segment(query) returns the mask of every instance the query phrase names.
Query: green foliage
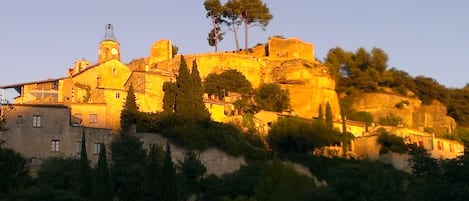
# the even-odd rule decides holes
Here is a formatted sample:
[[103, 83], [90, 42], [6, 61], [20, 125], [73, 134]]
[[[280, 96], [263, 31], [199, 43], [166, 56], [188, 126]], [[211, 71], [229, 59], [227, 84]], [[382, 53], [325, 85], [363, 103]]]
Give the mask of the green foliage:
[[176, 169], [175, 165], [172, 160], [171, 151], [169, 144], [167, 144], [166, 147], [163, 160], [163, 164], [161, 178], [162, 184], [163, 184], [159, 190], [161, 191], [161, 199], [163, 200], [174, 201], [178, 200], [179, 195], [177, 183], [176, 178]]
[[364, 111], [357, 111], [359, 112], [355, 112], [350, 118], [352, 120], [363, 122], [368, 126], [370, 126], [374, 121], [372, 114], [368, 112]]
[[161, 192], [154, 189], [160, 189], [164, 185], [161, 178], [163, 163], [164, 152], [161, 146], [156, 145], [152, 145], [149, 150], [144, 163], [143, 174], [146, 176], [142, 182], [142, 194], [143, 200], [161, 200]]
[[409, 105], [411, 103], [407, 100], [403, 100], [405, 101], [402, 101], [396, 104], [395, 107], [399, 109], [405, 108], [404, 107]]
[[267, 166], [262, 173], [257, 186], [256, 187], [256, 200], [261, 201], [279, 201], [292, 200], [299, 201], [306, 200], [315, 187], [314, 181], [310, 178], [300, 174], [295, 171], [291, 165], [286, 165], [279, 161], [274, 160], [271, 164], [267, 165]]
[[331, 168], [328, 173], [329, 174], [327, 179], [328, 187], [331, 188], [340, 196], [341, 200], [396, 200], [405, 200], [406, 196], [406, 187], [408, 175], [393, 168], [392, 166], [378, 162], [374, 162], [367, 160], [363, 160], [356, 163], [345, 163]]
[[201, 162], [193, 151], [189, 151], [184, 154], [186, 155], [185, 156], [184, 160], [180, 165], [180, 169], [183, 176], [184, 184], [184, 190], [183, 194], [185, 198], [186, 201], [189, 196], [190, 194], [195, 192], [198, 193], [201, 191], [201, 182], [202, 176], [206, 173], [207, 169]]
[[82, 197], [86, 198], [90, 195], [82, 195], [83, 184], [85, 179], [82, 175], [80, 167], [81, 161], [77, 159], [71, 158], [57, 157], [53, 157], [47, 159], [41, 164], [37, 174], [37, 182], [39, 187], [46, 188], [51, 188], [56, 191], [67, 192], [82, 196]]
[[323, 121], [324, 119], [323, 111], [322, 106], [323, 105], [319, 104], [318, 113], [318, 117], [317, 117], [319, 121]]
[[332, 145], [333, 144], [339, 144], [344, 136], [341, 133], [332, 129], [325, 124], [321, 122], [312, 123], [311, 121], [304, 120], [291, 117], [286, 118], [282, 118], [272, 125], [271, 129], [268, 136], [268, 141], [273, 151], [284, 153], [296, 152], [299, 153], [310, 153], [315, 148]]
[[368, 53], [364, 48], [360, 48], [355, 52], [346, 52], [341, 47], [330, 49], [325, 60], [325, 65], [329, 67], [337, 82], [338, 82], [337, 89], [338, 92], [346, 92], [352, 85], [362, 91], [372, 92], [378, 90], [378, 84], [383, 78], [383, 74], [386, 70], [388, 57], [384, 51], [378, 48], [374, 48]]
[[143, 163], [145, 158], [145, 152], [142, 148], [142, 142], [136, 137], [127, 133], [121, 133], [117, 138], [113, 139], [110, 146], [112, 155], [112, 161], [111, 174], [114, 194], [119, 197], [120, 200], [135, 200], [140, 198], [142, 193], [141, 184], [142, 186], [143, 175], [141, 175]]
[[190, 73], [185, 60], [183, 56], [181, 56], [180, 63], [177, 80], [176, 81], [177, 90], [176, 91], [175, 103], [175, 107], [174, 111], [176, 115], [177, 114], [181, 116], [189, 117], [192, 115], [193, 99], [192, 81]]
[[192, 111], [192, 115], [193, 117], [197, 117], [196, 120], [199, 120], [210, 119], [210, 115], [206, 109], [203, 100], [204, 90], [202, 86], [201, 80], [198, 69], [197, 64], [195, 59], [192, 64], [192, 68], [190, 76], [191, 76], [192, 88], [193, 92], [192, 103], [193, 106]]
[[10, 149], [0, 148], [0, 189], [0, 199], [2, 199], [2, 194], [6, 194], [16, 190], [19, 186], [20, 187], [27, 177], [28, 175], [28, 170], [26, 166], [26, 159], [18, 153]]
[[223, 21], [222, 18], [224, 8], [219, 0], [205, 0], [204, 3], [205, 10], [207, 11], [206, 16], [206, 17], [211, 19], [212, 27], [211, 31], [209, 32], [208, 37], [207, 39], [210, 46], [214, 46], [215, 48], [215, 52], [217, 52], [219, 40], [220, 42], [223, 38], [224, 33], [219, 31], [221, 30], [220, 26]]
[[396, 115], [392, 113], [389, 113], [389, 114], [383, 117], [380, 117], [378, 122], [379, 122], [380, 125], [395, 126], [397, 126], [403, 123], [403, 121], [402, 117]]
[[245, 31], [245, 50], [247, 50], [248, 38], [248, 30], [250, 26], [260, 26], [263, 30], [267, 26], [269, 22], [273, 17], [265, 3], [260, 0], [228, 0], [224, 5], [223, 22], [234, 34], [236, 46], [236, 50], [240, 49], [239, 48], [238, 41], [238, 34], [239, 26], [244, 25]]
[[264, 84], [259, 87], [256, 91], [254, 98], [256, 103], [260, 108], [264, 110], [280, 112], [284, 110], [289, 108], [290, 106], [289, 92], [287, 90], [281, 89], [279, 85], [274, 83], [270, 83], [268, 84]]
[[83, 128], [82, 133], [81, 145], [80, 158], [79, 175], [81, 179], [79, 183], [79, 190], [78, 188], [79, 195], [85, 198], [90, 198], [93, 194], [93, 187], [92, 185], [93, 183], [91, 175], [91, 169], [87, 156], [86, 145], [85, 132]]
[[333, 128], [333, 119], [331, 107], [329, 103], [330, 102], [327, 102], [325, 112], [325, 122], [327, 127], [331, 129]]
[[235, 92], [239, 93], [243, 95], [247, 95], [251, 94], [253, 90], [250, 82], [246, 78], [243, 74], [235, 70], [228, 70], [218, 74], [212, 73], [208, 75], [205, 79], [204, 84], [204, 92], [210, 95], [214, 95], [220, 98], [222, 98], [226, 96], [228, 92]]
[[174, 59], [175, 55], [179, 54], [178, 53], [178, 49], [179, 50], [178, 46], [177, 46], [173, 44], [172, 47], [172, 56]]
[[253, 148], [248, 144], [243, 134], [236, 126], [232, 125], [209, 121], [208, 120], [196, 122], [190, 121], [173, 114], [155, 114], [151, 115], [148, 115], [148, 123], [146, 123], [148, 127], [141, 128], [141, 131], [159, 133], [178, 145], [183, 146], [189, 149], [202, 151], [211, 147], [215, 147], [225, 151], [226, 152], [231, 155], [238, 156], [243, 155], [247, 157], [263, 157], [264, 152]]
[[467, 104], [467, 100], [469, 100], [469, 90], [467, 89], [449, 89], [448, 92], [448, 101], [447, 105], [448, 111], [448, 115], [452, 117], [457, 121], [458, 125], [465, 126], [469, 126], [469, 104]]
[[163, 111], [169, 113], [173, 113], [174, 111], [175, 106], [175, 102], [177, 86], [175, 83], [171, 82], [164, 82], [163, 85], [163, 90], [164, 94], [163, 99]]
[[124, 106], [121, 112], [120, 119], [121, 131], [127, 131], [132, 125], [136, 124], [139, 114], [138, 107], [136, 102], [136, 98], [132, 84], [128, 88], [126, 100], [124, 104]]
[[401, 153], [407, 153], [409, 150], [409, 146], [405, 143], [403, 138], [389, 133], [385, 131], [379, 134], [377, 141], [381, 146], [380, 152], [381, 154], [390, 152]]
[[172, 111], [179, 116], [187, 119], [193, 121], [201, 121], [209, 118], [209, 114], [205, 107], [202, 99], [203, 97], [203, 92], [202, 88], [199, 74], [195, 60], [192, 69], [192, 74], [190, 73], [185, 60], [181, 55], [180, 65], [179, 68], [178, 75], [175, 86], [169, 83], [165, 83], [163, 87], [166, 92], [163, 101], [163, 108], [166, 113], [172, 113]]
[[113, 199], [112, 188], [110, 177], [109, 170], [106, 157], [106, 149], [104, 144], [100, 144], [100, 150], [97, 167], [96, 172], [95, 186], [93, 200], [100, 201], [112, 201]]
[[267, 162], [263, 161], [248, 161], [248, 164], [243, 166], [237, 171], [230, 174], [226, 174], [220, 177], [221, 178], [211, 175], [202, 179], [202, 189], [203, 195], [202, 200], [209, 201], [216, 201], [221, 199], [235, 199], [241, 196], [247, 197], [251, 197], [251, 198], [255, 196], [255, 189], [258, 184], [258, 181], [263, 171], [267, 164]]
[[424, 104], [431, 104], [432, 100], [438, 100], [443, 103], [446, 103], [447, 97], [447, 93], [445, 87], [441, 85], [435, 80], [432, 78], [430, 78], [422, 76], [417, 76], [414, 80], [416, 86], [416, 90], [415, 92], [417, 96], [421, 99]]

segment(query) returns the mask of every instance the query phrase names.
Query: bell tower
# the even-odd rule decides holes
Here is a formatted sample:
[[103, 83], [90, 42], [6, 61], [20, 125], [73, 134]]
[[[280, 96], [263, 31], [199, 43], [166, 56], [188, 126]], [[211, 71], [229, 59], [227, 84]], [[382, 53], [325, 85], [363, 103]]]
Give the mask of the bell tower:
[[120, 44], [119, 44], [114, 36], [113, 29], [113, 25], [111, 24], [106, 24], [105, 29], [105, 36], [103, 40], [99, 43], [98, 58], [98, 64], [100, 64], [113, 59], [116, 59], [120, 61]]

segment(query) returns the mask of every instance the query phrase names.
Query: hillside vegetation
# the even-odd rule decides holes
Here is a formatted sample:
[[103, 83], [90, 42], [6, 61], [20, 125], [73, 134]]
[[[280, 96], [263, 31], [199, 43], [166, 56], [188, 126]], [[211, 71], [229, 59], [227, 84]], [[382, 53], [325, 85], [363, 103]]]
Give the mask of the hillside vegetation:
[[[374, 48], [369, 52], [363, 48], [359, 48], [354, 52], [350, 51], [346, 51], [339, 47], [329, 49], [327, 56], [324, 60], [324, 64], [329, 67], [331, 72], [335, 78], [337, 83], [336, 91], [347, 96], [352, 96], [357, 95], [362, 92], [378, 92], [389, 93], [383, 89], [388, 88], [392, 89], [394, 93], [399, 94], [404, 97], [416, 97], [420, 99], [423, 104], [431, 104], [433, 100], [438, 100], [448, 108], [448, 115], [454, 118], [459, 126], [469, 126], [469, 104], [466, 103], [469, 96], [469, 90], [468, 86], [460, 89], [445, 87], [432, 78], [423, 76], [412, 77], [407, 72], [393, 68], [389, 69], [387, 64], [388, 56], [382, 49]], [[350, 112], [347, 116], [354, 116]]]

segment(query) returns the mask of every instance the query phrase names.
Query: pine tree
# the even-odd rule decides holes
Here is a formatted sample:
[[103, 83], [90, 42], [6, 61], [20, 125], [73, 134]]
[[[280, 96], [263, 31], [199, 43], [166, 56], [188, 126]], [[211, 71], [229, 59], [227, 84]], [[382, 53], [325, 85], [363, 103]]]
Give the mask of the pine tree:
[[121, 131], [126, 132], [131, 126], [136, 124], [137, 122], [139, 113], [138, 108], [136, 101], [136, 97], [133, 88], [132, 83], [129, 87], [127, 94], [126, 101], [121, 112], [120, 121], [121, 127]]
[[333, 119], [331, 107], [329, 103], [330, 102], [327, 102], [325, 112], [326, 124], [328, 128], [332, 129], [333, 127]]
[[209, 119], [211, 117], [210, 116], [204, 105], [203, 98], [204, 92], [201, 81], [196, 60], [194, 60], [192, 66], [191, 74], [191, 78], [193, 90], [193, 108], [192, 108], [194, 113], [193, 117], [197, 120]]
[[113, 199], [111, 183], [110, 179], [108, 166], [106, 156], [106, 149], [104, 144], [100, 144], [100, 150], [97, 168], [96, 173], [96, 183], [95, 181], [96, 186], [94, 196], [94, 200], [97, 201], [112, 201]]
[[87, 156], [86, 145], [85, 136], [85, 132], [83, 128], [82, 133], [81, 147], [80, 156], [80, 173], [81, 183], [78, 190], [79, 191], [79, 195], [85, 198], [89, 198], [93, 195], [92, 190], [92, 185], [91, 170]]
[[175, 102], [175, 114], [185, 118], [191, 118], [193, 115], [192, 111], [193, 111], [193, 96], [191, 76], [188, 69], [186, 62], [183, 56], [181, 56], [180, 64], [179, 68], [178, 75], [176, 82], [177, 88]]

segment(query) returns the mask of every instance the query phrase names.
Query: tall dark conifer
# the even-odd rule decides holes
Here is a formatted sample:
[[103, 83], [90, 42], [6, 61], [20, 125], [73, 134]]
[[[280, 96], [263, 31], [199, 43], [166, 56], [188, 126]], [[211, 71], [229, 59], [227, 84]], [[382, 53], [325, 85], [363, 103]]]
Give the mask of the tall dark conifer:
[[156, 145], [152, 145], [147, 156], [146, 156], [144, 168], [144, 173], [145, 177], [142, 183], [143, 200], [161, 200], [161, 191], [156, 189], [160, 189], [163, 187], [162, 180], [162, 175], [163, 159], [164, 153], [161, 147]]
[[333, 128], [333, 121], [332, 110], [330, 105], [328, 101], [326, 105], [325, 114], [326, 126], [331, 129]]
[[323, 105], [319, 104], [318, 113], [318, 120], [323, 121], [324, 119], [323, 111], [322, 106]]
[[177, 87], [175, 102], [175, 113], [185, 118], [191, 118], [193, 115], [192, 110], [193, 112], [193, 99], [192, 82], [190, 73], [185, 60], [183, 56], [181, 56], [180, 64], [176, 83]]
[[163, 111], [166, 113], [173, 113], [175, 108], [175, 102], [177, 86], [174, 82], [164, 82], [163, 87], [164, 94], [163, 99]]
[[205, 107], [203, 100], [203, 96], [204, 92], [201, 81], [196, 60], [194, 60], [192, 64], [191, 77], [192, 84], [193, 90], [193, 110], [194, 114], [193, 117], [197, 120], [209, 119], [210, 116], [208, 112]]
[[87, 156], [86, 146], [85, 133], [84, 128], [82, 131], [81, 147], [80, 156], [80, 178], [81, 178], [79, 187], [78, 192], [79, 190], [79, 195], [85, 198], [89, 198], [93, 195], [92, 190], [93, 189], [92, 185], [91, 170]]
[[130, 128], [130, 126], [134, 125], [137, 123], [138, 117], [138, 107], [136, 102], [136, 98], [132, 84], [130, 84], [127, 94], [126, 101], [121, 112], [120, 121], [121, 127], [121, 131], [125, 132], [126, 131]]
[[113, 199], [111, 181], [110, 179], [108, 166], [106, 156], [106, 149], [104, 144], [100, 144], [100, 150], [97, 168], [96, 173], [96, 178], [95, 182], [96, 186], [93, 200], [98, 201], [112, 201]]
[[162, 200], [169, 201], [174, 201], [178, 200], [179, 195], [178, 194], [178, 189], [176, 178], [177, 180], [176, 170], [175, 165], [172, 160], [171, 151], [169, 144], [167, 144], [166, 147], [164, 156], [163, 161], [163, 166], [161, 178], [162, 186], [159, 190], [161, 191]]

